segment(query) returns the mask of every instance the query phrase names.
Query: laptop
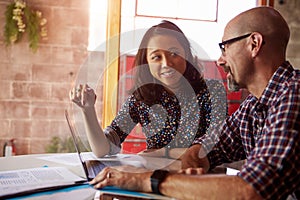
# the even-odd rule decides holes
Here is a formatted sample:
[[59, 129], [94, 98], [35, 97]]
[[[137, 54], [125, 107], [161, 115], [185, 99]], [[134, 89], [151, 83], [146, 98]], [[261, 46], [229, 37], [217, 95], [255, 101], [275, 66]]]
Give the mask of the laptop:
[[96, 175], [106, 167], [109, 166], [117, 166], [122, 165], [121, 161], [117, 160], [107, 160], [103, 161], [97, 160], [84, 160], [79, 147], [79, 143], [77, 140], [76, 134], [75, 133], [75, 129], [70, 120], [69, 115], [67, 110], [65, 110], [65, 115], [70, 131], [74, 145], [78, 155], [80, 161], [83, 167], [87, 180], [87, 181], [91, 181]]

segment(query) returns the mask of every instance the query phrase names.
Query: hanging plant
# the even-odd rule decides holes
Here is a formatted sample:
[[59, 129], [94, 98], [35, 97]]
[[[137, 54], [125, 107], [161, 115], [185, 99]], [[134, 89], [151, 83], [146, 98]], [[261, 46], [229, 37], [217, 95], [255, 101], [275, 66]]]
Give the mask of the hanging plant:
[[30, 9], [23, 0], [15, 0], [14, 2], [8, 5], [5, 14], [6, 19], [6, 23], [4, 29], [4, 34], [5, 42], [7, 46], [17, 42], [21, 39], [23, 35], [26, 31], [28, 35], [29, 45], [33, 52], [36, 52], [38, 48], [38, 44], [40, 39], [47, 39], [47, 30], [46, 26], [47, 20], [42, 17], [42, 13], [39, 11], [35, 11]]

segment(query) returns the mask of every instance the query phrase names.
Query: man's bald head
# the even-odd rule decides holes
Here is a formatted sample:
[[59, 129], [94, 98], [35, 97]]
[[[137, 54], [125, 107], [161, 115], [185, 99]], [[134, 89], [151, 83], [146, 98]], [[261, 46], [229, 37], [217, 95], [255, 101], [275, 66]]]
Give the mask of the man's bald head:
[[229, 31], [231, 34], [240, 35], [247, 33], [254, 32], [260, 32], [264, 37], [265, 42], [269, 45], [269, 47], [275, 48], [279, 51], [279, 47], [283, 51], [285, 51], [289, 40], [290, 35], [290, 31], [287, 23], [278, 11], [270, 7], [256, 7], [241, 13], [231, 20], [226, 26], [225, 31]]

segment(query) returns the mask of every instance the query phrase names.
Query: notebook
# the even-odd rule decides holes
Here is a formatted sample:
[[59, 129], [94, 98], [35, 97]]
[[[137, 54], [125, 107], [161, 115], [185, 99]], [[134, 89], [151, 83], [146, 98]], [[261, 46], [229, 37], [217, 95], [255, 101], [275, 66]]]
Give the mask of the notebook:
[[76, 134], [75, 133], [75, 129], [73, 125], [70, 120], [69, 115], [67, 110], [65, 110], [65, 115], [70, 131], [73, 142], [84, 171], [87, 179], [89, 181], [93, 179], [97, 174], [107, 166], [117, 166], [122, 165], [122, 162], [118, 160], [114, 159], [111, 160], [107, 159], [105, 161], [95, 160], [84, 160], [79, 147], [79, 143], [77, 140]]

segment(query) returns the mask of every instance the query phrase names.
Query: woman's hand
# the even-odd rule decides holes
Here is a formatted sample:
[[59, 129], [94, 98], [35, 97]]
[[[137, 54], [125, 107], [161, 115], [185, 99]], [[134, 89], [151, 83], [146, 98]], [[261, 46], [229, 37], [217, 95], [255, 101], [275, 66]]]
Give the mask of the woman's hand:
[[72, 89], [71, 90], [69, 94], [70, 100], [83, 109], [91, 107], [94, 107], [94, 105], [96, 101], [96, 95], [93, 89], [91, 88], [86, 84], [85, 85], [79, 84], [79, 85], [75, 87]]
[[94, 185], [94, 188], [102, 188], [106, 186], [115, 186], [121, 188], [130, 190], [147, 192], [151, 192], [150, 177], [152, 173], [152, 171], [150, 171], [144, 168], [139, 168], [131, 166], [119, 166], [115, 167], [107, 167], [102, 170], [93, 180], [89, 182], [92, 185]]

